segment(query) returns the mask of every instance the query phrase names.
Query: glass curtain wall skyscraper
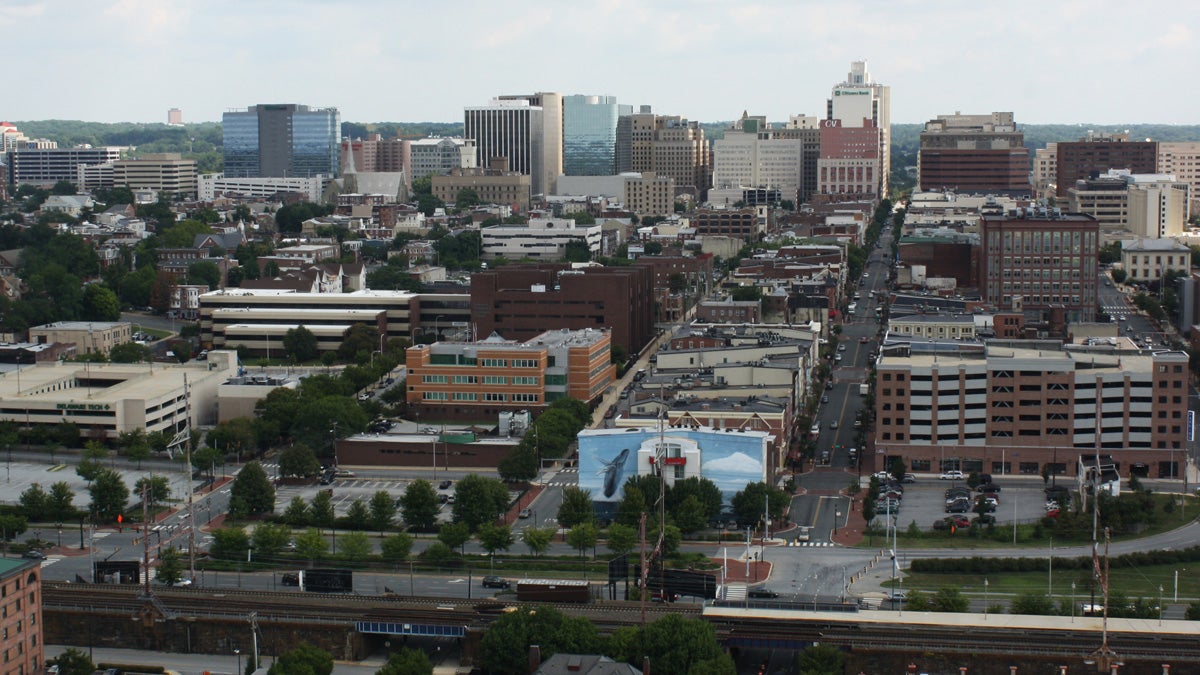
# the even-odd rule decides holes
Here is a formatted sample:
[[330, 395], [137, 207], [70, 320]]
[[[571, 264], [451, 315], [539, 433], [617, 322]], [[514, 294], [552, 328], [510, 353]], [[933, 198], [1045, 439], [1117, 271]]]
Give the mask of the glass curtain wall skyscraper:
[[223, 115], [225, 173], [226, 177], [313, 177], [318, 175], [337, 176], [339, 168], [340, 141], [340, 114], [336, 108], [314, 108], [293, 104], [255, 105], [245, 110], [229, 111]]
[[616, 154], [617, 126], [620, 116], [632, 114], [632, 105], [617, 105], [615, 97], [605, 96], [572, 95], [563, 97], [563, 154], [564, 174], [574, 176], [596, 176], [613, 175], [617, 173]]

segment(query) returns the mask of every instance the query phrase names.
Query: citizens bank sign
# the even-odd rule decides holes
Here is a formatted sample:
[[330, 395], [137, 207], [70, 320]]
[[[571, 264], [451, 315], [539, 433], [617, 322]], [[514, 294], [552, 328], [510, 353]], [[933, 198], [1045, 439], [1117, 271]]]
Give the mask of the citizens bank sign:
[[869, 95], [872, 92], [868, 89], [837, 89], [833, 91], [835, 96]]

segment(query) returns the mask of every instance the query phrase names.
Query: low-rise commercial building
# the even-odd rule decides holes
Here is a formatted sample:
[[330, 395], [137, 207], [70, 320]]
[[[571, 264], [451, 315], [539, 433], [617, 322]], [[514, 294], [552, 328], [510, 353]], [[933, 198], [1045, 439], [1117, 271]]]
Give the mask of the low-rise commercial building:
[[455, 419], [494, 420], [501, 412], [523, 409], [539, 411], [558, 399], [573, 398], [592, 405], [615, 380], [615, 366], [611, 361], [611, 336], [607, 330], [564, 330], [548, 331], [524, 342], [506, 340], [496, 335], [477, 342], [441, 342], [409, 348], [406, 355], [408, 404], [425, 420]]
[[558, 261], [566, 258], [568, 244], [573, 241], [582, 242], [593, 256], [601, 253], [602, 226], [596, 225], [577, 225], [573, 219], [553, 218], [532, 218], [524, 225], [496, 225], [480, 229], [484, 258], [488, 260], [503, 258], [510, 260], [520, 260], [526, 258], [543, 261]]
[[1130, 242], [1123, 242], [1121, 258], [1127, 281], [1142, 283], [1160, 281], [1168, 272], [1187, 275], [1191, 268], [1192, 250], [1187, 246], [1170, 239], [1141, 238]]
[[132, 324], [128, 322], [101, 322], [63, 321], [29, 328], [30, 341], [41, 344], [60, 343], [72, 343], [76, 345], [76, 353], [81, 355], [91, 353], [108, 354], [114, 346], [132, 341]]
[[196, 197], [197, 193], [197, 162], [193, 159], [183, 159], [180, 153], [158, 153], [144, 155], [136, 159], [126, 159], [114, 161], [112, 182], [113, 186], [122, 186], [135, 190], [150, 190], [168, 195], [176, 199]]

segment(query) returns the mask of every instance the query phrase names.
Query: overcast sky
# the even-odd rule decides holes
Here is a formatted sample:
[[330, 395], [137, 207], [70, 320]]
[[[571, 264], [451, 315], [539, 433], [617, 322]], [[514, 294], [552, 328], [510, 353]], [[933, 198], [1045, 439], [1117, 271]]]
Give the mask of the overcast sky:
[[781, 122], [790, 114], [822, 115], [831, 86], [845, 79], [850, 60], [867, 59], [873, 80], [891, 86], [893, 123], [922, 122], [941, 113], [1014, 111], [1018, 123], [1200, 123], [1200, 87], [1196, 83], [1200, 2], [1143, 3], [1111, 0], [1013, 0], [987, 3], [956, 0], [381, 0], [326, 2], [314, 0], [0, 0], [0, 30], [7, 69], [5, 95], [0, 98], [0, 119], [78, 119], [94, 121], [165, 121], [167, 108], [179, 107], [188, 122], [219, 120], [222, 111], [263, 102], [339, 107], [343, 121], [461, 121], [464, 106], [483, 105], [496, 94], [540, 91], [615, 95], [619, 101], [701, 121], [733, 120], [744, 110]]

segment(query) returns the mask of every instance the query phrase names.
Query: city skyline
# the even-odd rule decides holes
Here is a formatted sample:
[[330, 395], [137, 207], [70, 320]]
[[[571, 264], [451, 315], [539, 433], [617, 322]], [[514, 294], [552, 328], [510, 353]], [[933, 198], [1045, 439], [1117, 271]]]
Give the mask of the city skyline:
[[1181, 84], [1175, 65], [1200, 62], [1200, 8], [1184, 5], [1164, 14], [1132, 11], [1117, 2], [1035, 4], [1029, 1], [983, 6], [945, 2], [905, 3], [766, 0], [735, 6], [704, 0], [608, 1], [586, 5], [529, 0], [518, 7], [462, 0], [441, 3], [435, 15], [415, 3], [366, 0], [349, 6], [320, 3], [165, 3], [137, 0], [47, 2], [15, 0], [0, 8], [0, 26], [25, 78], [60, 85], [35, 88], [39, 95], [12, 98], [0, 113], [6, 120], [75, 119], [103, 122], [164, 122], [169, 108], [181, 108], [185, 122], [218, 121], [225, 110], [261, 103], [292, 102], [340, 109], [343, 120], [462, 122], [464, 109], [500, 92], [542, 91], [615, 96], [619, 102], [700, 121], [734, 120], [744, 111], [781, 121], [793, 114], [822, 115], [831, 87], [844, 79], [849, 61], [867, 59], [874, 79], [892, 88], [892, 123], [920, 123], [944, 113], [1013, 110], [1026, 123], [1193, 123], [1198, 94]]

